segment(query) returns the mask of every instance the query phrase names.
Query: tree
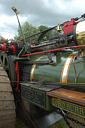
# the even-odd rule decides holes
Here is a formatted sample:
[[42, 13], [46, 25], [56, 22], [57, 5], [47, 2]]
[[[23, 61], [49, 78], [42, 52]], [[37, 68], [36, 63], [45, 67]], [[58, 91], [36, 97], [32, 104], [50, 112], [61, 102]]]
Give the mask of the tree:
[[[43, 25], [40, 25], [38, 28], [40, 32], [45, 30], [49, 28], [48, 27]], [[41, 40], [41, 41], [45, 41], [49, 39], [49, 32], [47, 32]]]
[[41, 24], [38, 28], [40, 32], [48, 28], [47, 26], [42, 25]]
[[[33, 24], [30, 24], [27, 22], [26, 21], [22, 27], [22, 30], [24, 34], [25, 37], [27, 37], [36, 33], [40, 31], [35, 27], [31, 25]], [[18, 29], [18, 39], [22, 39], [23, 38], [19, 27]], [[37, 36], [35, 36], [31, 38], [26, 39], [31, 41], [33, 42], [36, 42], [37, 38]]]
[[[33, 35], [42, 31], [48, 28], [47, 26], [41, 25], [37, 28], [35, 27], [31, 24], [27, 22], [25, 22], [22, 26], [22, 30], [24, 34], [25, 37], [29, 37], [27, 36]], [[37, 40], [39, 36], [39, 34], [31, 38], [26, 38], [26, 40], [28, 40], [32, 42], [37, 43]], [[15, 40], [18, 39], [18, 40], [23, 39], [22, 34], [20, 30], [20, 28], [18, 28], [18, 36], [15, 36]], [[41, 41], [45, 41], [49, 39], [49, 32], [44, 35], [43, 39], [39, 40]]]

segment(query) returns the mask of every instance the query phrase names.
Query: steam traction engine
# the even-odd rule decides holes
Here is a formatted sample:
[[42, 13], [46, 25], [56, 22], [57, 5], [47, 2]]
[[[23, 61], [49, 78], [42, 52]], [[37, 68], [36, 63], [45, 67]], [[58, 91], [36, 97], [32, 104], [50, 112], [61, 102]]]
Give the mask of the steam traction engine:
[[[63, 23], [51, 28], [49, 28], [39, 33], [32, 35], [34, 36], [39, 34], [38, 40], [36, 45], [32, 42], [27, 42], [24, 36], [22, 31], [21, 26], [20, 27], [22, 33], [23, 39], [19, 41], [15, 41], [9, 42], [10, 41], [0, 42], [0, 64], [1, 62], [0, 69], [0, 123], [1, 127], [11, 128], [15, 128], [15, 120], [16, 116], [15, 111], [15, 105], [16, 107], [16, 111], [20, 119], [23, 114], [23, 119], [27, 125], [31, 128], [46, 128], [62, 118], [64, 118], [66, 122], [70, 128], [85, 128], [85, 22], [84, 17], [85, 19], [85, 14], [78, 18], [74, 18], [69, 21]], [[48, 31], [50, 33], [49, 40], [41, 43], [40, 41], [43, 37]], [[17, 18], [19, 13], [15, 7], [11, 9], [13, 9], [16, 14]], [[56, 31], [55, 36], [51, 36], [51, 31], [55, 29]], [[31, 38], [32, 36], [26, 37]], [[15, 97], [15, 102], [13, 101]], [[18, 19], [19, 25], [20, 23]]]

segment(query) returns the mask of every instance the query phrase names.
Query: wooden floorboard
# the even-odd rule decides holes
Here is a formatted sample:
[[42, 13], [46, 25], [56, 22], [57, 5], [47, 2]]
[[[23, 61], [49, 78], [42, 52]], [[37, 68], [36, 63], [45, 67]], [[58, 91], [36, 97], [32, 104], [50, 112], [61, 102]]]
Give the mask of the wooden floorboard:
[[58, 89], [51, 91], [47, 93], [47, 95], [53, 97], [61, 99], [72, 102], [85, 106], [85, 93], [81, 92], [74, 91], [66, 89]]

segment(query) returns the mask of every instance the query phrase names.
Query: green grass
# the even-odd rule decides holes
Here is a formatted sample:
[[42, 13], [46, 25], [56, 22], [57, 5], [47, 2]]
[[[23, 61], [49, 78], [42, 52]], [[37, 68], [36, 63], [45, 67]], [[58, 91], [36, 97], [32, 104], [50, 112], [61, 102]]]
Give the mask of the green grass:
[[50, 126], [47, 128], [69, 128], [64, 120], [65, 119], [61, 119], [61, 120]]

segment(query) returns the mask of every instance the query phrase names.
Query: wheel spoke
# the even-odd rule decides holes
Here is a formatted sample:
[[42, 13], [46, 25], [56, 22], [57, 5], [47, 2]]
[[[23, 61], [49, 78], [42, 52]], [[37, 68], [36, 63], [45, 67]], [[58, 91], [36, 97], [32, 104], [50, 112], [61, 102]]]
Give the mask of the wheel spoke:
[[9, 69], [9, 65], [7, 55], [2, 53], [1, 52], [0, 58], [0, 62], [2, 66], [3, 66], [5, 70], [8, 70]]
[[5, 63], [5, 56], [3, 54], [3, 63], [2, 61], [4, 67]]

